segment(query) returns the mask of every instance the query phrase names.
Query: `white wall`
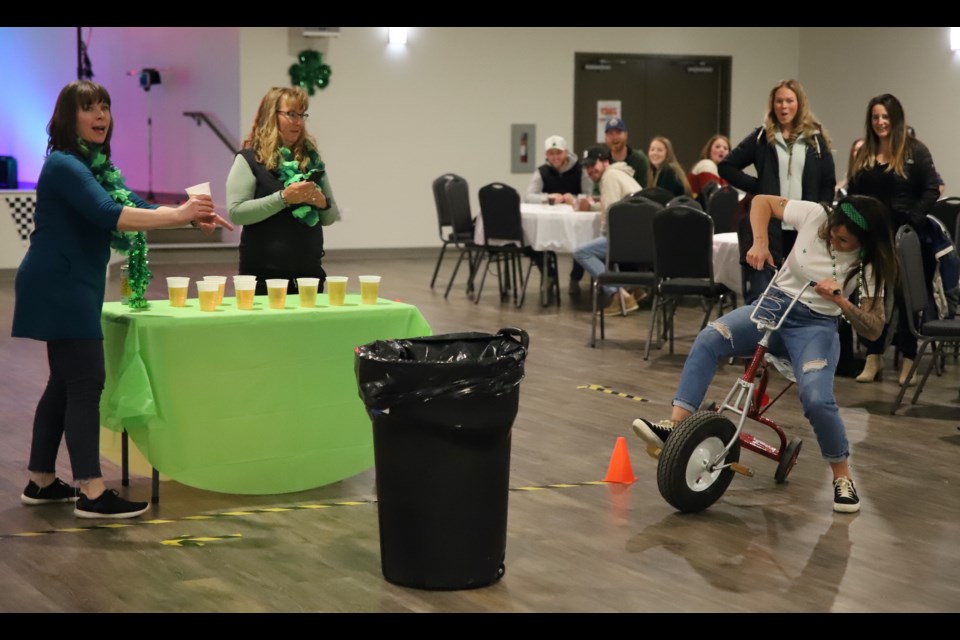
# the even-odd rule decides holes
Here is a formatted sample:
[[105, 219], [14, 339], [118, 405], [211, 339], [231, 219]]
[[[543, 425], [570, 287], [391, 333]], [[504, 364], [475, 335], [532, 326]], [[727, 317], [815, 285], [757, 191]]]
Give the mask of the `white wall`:
[[387, 47], [385, 27], [344, 27], [338, 39], [303, 39], [299, 29], [265, 27], [240, 29], [240, 111], [244, 129], [248, 128], [263, 92], [271, 86], [290, 84], [287, 71], [301, 49], [316, 48], [332, 68], [331, 84], [311, 99], [309, 128], [320, 144], [337, 200], [345, 210], [344, 220], [327, 232], [328, 248], [428, 247], [437, 244], [436, 219], [430, 184], [438, 175], [452, 170], [468, 180], [476, 207], [476, 191], [487, 182], [502, 181], [524, 190], [530, 175], [510, 174], [509, 139], [510, 123], [536, 123], [539, 140], [557, 132], [572, 140], [574, 52], [588, 52], [728, 55], [733, 57], [731, 133], [737, 141], [761, 121], [769, 88], [780, 79], [799, 72], [799, 29], [703, 28], [488, 28], [412, 27], [406, 49]]
[[811, 94], [811, 105], [835, 141], [838, 175], [845, 174], [850, 146], [855, 138], [864, 136], [866, 106], [871, 98], [882, 93], [892, 93], [903, 103], [908, 124], [914, 126], [919, 137], [930, 149], [937, 168], [947, 185], [946, 194], [960, 193], [960, 147], [957, 143], [957, 106], [960, 102], [960, 54], [949, 51], [949, 27], [904, 28], [804, 28], [800, 30], [801, 73], [804, 86]]

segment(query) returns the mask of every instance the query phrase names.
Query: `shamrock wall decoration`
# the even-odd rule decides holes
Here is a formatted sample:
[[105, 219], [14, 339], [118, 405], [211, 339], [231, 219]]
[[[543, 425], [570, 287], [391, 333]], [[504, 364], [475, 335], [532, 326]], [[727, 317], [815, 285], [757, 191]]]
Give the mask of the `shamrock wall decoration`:
[[328, 85], [331, 72], [331, 66], [322, 63], [322, 54], [313, 50], [305, 50], [300, 52], [298, 56], [299, 62], [290, 66], [289, 73], [293, 85], [303, 87], [312, 96], [315, 92], [315, 87], [322, 89]]

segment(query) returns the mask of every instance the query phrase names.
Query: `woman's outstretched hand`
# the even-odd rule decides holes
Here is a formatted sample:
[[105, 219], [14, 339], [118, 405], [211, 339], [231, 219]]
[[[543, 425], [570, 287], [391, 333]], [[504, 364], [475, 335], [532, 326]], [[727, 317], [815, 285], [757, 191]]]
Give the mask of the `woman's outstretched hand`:
[[218, 226], [233, 230], [233, 225], [216, 213], [211, 196], [207, 195], [194, 195], [178, 208], [178, 212], [182, 217], [184, 222], [188, 222], [207, 233], [214, 231]]

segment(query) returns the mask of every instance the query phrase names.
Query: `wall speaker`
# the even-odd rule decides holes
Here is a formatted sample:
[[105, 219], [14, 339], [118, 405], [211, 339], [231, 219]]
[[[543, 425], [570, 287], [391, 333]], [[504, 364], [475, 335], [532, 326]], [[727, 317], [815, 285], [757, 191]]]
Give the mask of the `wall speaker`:
[[0, 189], [19, 189], [17, 171], [17, 164], [16, 159], [11, 156], [0, 156]]

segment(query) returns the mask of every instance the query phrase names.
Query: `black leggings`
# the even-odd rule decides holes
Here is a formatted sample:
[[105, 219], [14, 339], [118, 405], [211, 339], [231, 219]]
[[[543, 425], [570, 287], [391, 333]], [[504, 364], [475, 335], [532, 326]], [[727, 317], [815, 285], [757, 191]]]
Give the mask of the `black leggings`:
[[71, 339], [46, 342], [50, 375], [46, 388], [38, 404], [34, 421], [29, 470], [36, 473], [55, 473], [57, 455], [61, 440], [65, 437], [74, 480], [79, 482], [101, 477], [99, 457], [99, 439], [100, 429], [99, 406], [105, 378], [103, 339]]

